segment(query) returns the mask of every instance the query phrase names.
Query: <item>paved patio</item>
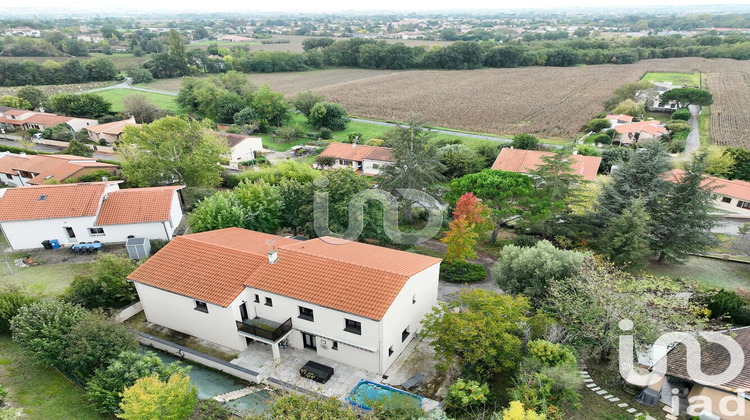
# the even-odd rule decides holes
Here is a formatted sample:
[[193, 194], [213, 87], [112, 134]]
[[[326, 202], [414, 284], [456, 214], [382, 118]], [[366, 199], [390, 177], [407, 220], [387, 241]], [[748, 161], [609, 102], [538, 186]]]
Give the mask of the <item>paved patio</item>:
[[[259, 372], [262, 379], [270, 377], [301, 388], [329, 397], [345, 398], [348, 394], [361, 379], [378, 381], [382, 378], [376, 374], [319, 356], [312, 350], [287, 348], [281, 350], [281, 359], [278, 365], [274, 363], [270, 345], [254, 342], [238, 355], [231, 363]], [[300, 367], [311, 360], [334, 368], [334, 374], [327, 383], [321, 384], [306, 378], [302, 378], [299, 374]]]

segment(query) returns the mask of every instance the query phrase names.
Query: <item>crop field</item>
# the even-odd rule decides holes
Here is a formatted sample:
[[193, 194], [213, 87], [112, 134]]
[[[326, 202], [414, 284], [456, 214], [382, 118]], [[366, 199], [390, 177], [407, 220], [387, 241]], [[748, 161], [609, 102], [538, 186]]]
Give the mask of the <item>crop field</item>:
[[[42, 85], [34, 86], [42, 90], [47, 95], [51, 95], [57, 93], [75, 93], [97, 88], [108, 86], [119, 82], [110, 81], [105, 82], [92, 82], [76, 84], [54, 85]], [[14, 96], [16, 92], [20, 87], [0, 87], [0, 96], [9, 95]]]
[[708, 77], [708, 90], [713, 94], [714, 102], [710, 109], [710, 122], [709, 129], [711, 138], [715, 144], [722, 146], [733, 146], [750, 147], [750, 120], [746, 114], [747, 105], [750, 101], [750, 72], [728, 72], [726, 73], [711, 73]]
[[[335, 68], [330, 69], [300, 72], [262, 73], [255, 73], [248, 76], [252, 84], [256, 86], [267, 84], [274, 90], [281, 92], [288, 96], [292, 96], [302, 91], [311, 90], [353, 81], [365, 79], [369, 80], [379, 77], [396, 73], [399, 71], [381, 70], [373, 70], [353, 68]], [[151, 83], [139, 85], [147, 88], [175, 92], [179, 91], [182, 82], [181, 78], [155, 80]]]

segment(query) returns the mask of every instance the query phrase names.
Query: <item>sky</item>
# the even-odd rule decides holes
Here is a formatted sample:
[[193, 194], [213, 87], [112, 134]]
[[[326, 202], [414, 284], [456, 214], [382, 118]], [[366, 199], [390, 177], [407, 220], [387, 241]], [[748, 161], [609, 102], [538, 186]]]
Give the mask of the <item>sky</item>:
[[[400, 11], [419, 10], [481, 10], [526, 8], [543, 9], [581, 8], [594, 7], [598, 9], [610, 6], [619, 8], [638, 6], [655, 6], [659, 5], [681, 7], [688, 5], [742, 4], [750, 5], [750, 0], [722, 0], [718, 1], [704, 0], [628, 0], [627, 2], [606, 0], [526, 0], [519, 1], [505, 0], [494, 1], [482, 0], [384, 0], [367, 1], [337, 0], [285, 0], [280, 2], [274, 1], [242, 0], [222, 0], [210, 2], [203, 0], [164, 0], [157, 2], [150, 0], [129, 0], [123, 3], [117, 3], [130, 10], [146, 10], [151, 9], [185, 11], [314, 11], [324, 12], [355, 10], [359, 11], [378, 10]], [[99, 0], [69, 0], [62, 3], [58, 0], [33, 0], [28, 6], [41, 9], [63, 7], [68, 9], [83, 8], [92, 9], [117, 8]]]

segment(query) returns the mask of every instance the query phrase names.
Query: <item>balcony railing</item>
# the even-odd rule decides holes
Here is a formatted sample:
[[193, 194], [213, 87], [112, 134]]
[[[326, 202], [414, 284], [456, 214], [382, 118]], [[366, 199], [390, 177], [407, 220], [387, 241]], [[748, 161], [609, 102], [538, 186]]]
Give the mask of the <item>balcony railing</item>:
[[252, 335], [261, 338], [275, 342], [279, 340], [292, 329], [292, 320], [290, 318], [283, 323], [279, 323], [265, 319], [257, 317], [253, 319], [248, 319], [241, 321], [236, 321], [238, 331]]

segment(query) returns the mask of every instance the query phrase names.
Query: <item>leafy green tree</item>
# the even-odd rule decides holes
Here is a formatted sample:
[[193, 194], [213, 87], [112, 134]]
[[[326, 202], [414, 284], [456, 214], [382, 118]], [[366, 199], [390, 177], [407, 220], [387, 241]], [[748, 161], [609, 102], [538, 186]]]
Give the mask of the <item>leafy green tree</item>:
[[663, 263], [668, 260], [680, 262], [685, 260], [691, 254], [702, 252], [715, 245], [717, 241], [711, 230], [720, 223], [713, 204], [713, 187], [703, 185], [706, 162], [706, 151], [694, 155], [693, 159], [686, 165], [684, 173], [680, 175], [669, 185], [668, 192], [654, 205], [649, 213], [651, 218], [650, 233], [650, 248], [659, 254], [659, 262]]
[[464, 145], [458, 144], [452, 144], [441, 147], [438, 151], [438, 155], [440, 162], [443, 166], [442, 175], [447, 179], [451, 179], [458, 178], [467, 174], [481, 171], [485, 166], [484, 159], [473, 150]]
[[125, 113], [134, 117], [136, 122], [140, 124], [150, 123], [164, 116], [165, 112], [161, 110], [143, 94], [139, 93], [133, 93], [126, 96], [123, 100], [124, 111]]
[[630, 99], [626, 99], [616, 105], [612, 111], [615, 114], [623, 114], [633, 116], [642, 116], [645, 112], [645, 107], [643, 103], [636, 102]]
[[269, 401], [266, 413], [258, 415], [250, 416], [251, 420], [268, 419], [311, 420], [325, 420], [329, 419], [352, 420], [360, 419], [360, 413], [356, 412], [351, 408], [345, 405], [339, 400], [335, 398], [317, 398], [297, 393], [287, 393], [273, 398]]
[[11, 321], [10, 326], [13, 340], [20, 346], [23, 352], [33, 357], [36, 361], [53, 366], [62, 366], [66, 356], [68, 345], [67, 333], [83, 318], [86, 313], [85, 309], [67, 303], [46, 301], [20, 307], [17, 314]]
[[492, 266], [492, 277], [501, 289], [512, 294], [522, 294], [529, 297], [535, 304], [539, 305], [547, 295], [550, 281], [564, 279], [574, 275], [582, 263], [587, 254], [579, 252], [559, 249], [546, 240], [538, 241], [533, 247], [518, 247], [514, 245], [508, 245], [503, 248], [499, 260]]
[[132, 334], [122, 324], [110, 319], [99, 313], [86, 313], [70, 330], [66, 335], [67, 344], [63, 365], [64, 370], [71, 373], [84, 380], [90, 379], [97, 369], [104, 368], [122, 351], [137, 351], [139, 347]]
[[135, 351], [121, 351], [118, 355], [110, 360], [108, 366], [97, 369], [93, 377], [86, 385], [86, 395], [89, 400], [99, 412], [106, 415], [121, 412], [119, 407], [123, 390], [135, 384], [137, 379], [156, 374], [163, 381], [175, 374], [186, 375], [190, 367], [175, 362], [165, 365], [158, 356], [151, 352], [142, 353]]
[[611, 127], [611, 122], [604, 118], [596, 118], [589, 121], [584, 127], [584, 131], [590, 132], [588, 131], [598, 132], [602, 130], [607, 129]]
[[186, 48], [179, 33], [174, 29], [170, 29], [168, 36], [168, 40], [169, 44], [168, 49], [168, 56], [170, 63], [173, 67], [173, 72], [178, 76], [183, 76], [188, 75], [189, 71], [188, 66], [187, 53]]
[[500, 227], [507, 217], [525, 212], [523, 204], [535, 190], [530, 177], [518, 173], [487, 169], [478, 173], [469, 174], [457, 179], [452, 180], [450, 184], [450, 191], [444, 196], [447, 202], [451, 204], [456, 202], [460, 197], [468, 192], [472, 192], [488, 206], [492, 209], [495, 226], [491, 238], [492, 243], [496, 242]]
[[39, 299], [33, 296], [28, 295], [20, 290], [13, 288], [0, 290], [0, 334], [5, 334], [10, 332], [10, 325], [11, 319], [16, 316], [22, 307], [31, 305], [39, 301]]
[[713, 102], [713, 98], [710, 92], [702, 89], [690, 88], [675, 88], [677, 89], [672, 89], [661, 94], [661, 99], [666, 102], [673, 100], [681, 104], [688, 105], [710, 106]]
[[157, 374], [140, 378], [132, 386], [125, 389], [120, 403], [121, 413], [117, 413], [117, 417], [127, 420], [149, 420], [157, 418], [167, 420], [182, 420], [188, 417], [193, 411], [198, 401], [196, 387], [190, 384], [189, 377], [185, 375], [173, 374], [166, 382], [162, 381]]
[[215, 115], [217, 122], [230, 124], [234, 122], [234, 116], [245, 107], [244, 99], [236, 93], [232, 92], [227, 92], [217, 97], [213, 104], [213, 107], [215, 111]]
[[340, 104], [328, 102], [319, 102], [313, 106], [308, 117], [310, 124], [317, 128], [327, 128], [333, 131], [337, 131], [344, 130], [349, 120], [345, 109]]
[[526, 321], [529, 305], [525, 297], [514, 297], [480, 289], [462, 291], [457, 299], [447, 303], [441, 303], [425, 316], [423, 323], [423, 335], [430, 339], [441, 369], [445, 369], [456, 363], [460, 366], [470, 366], [479, 374], [483, 376], [495, 374], [507, 369], [513, 369], [521, 357], [522, 343], [519, 337]]
[[24, 99], [29, 102], [32, 108], [30, 109], [36, 109], [43, 105], [47, 98], [47, 95], [40, 89], [36, 87], [32, 86], [25, 86], [20, 88], [16, 92], [16, 96], [20, 98]]
[[[619, 102], [627, 100], [636, 101], [640, 95], [642, 95], [644, 91], [655, 91], [656, 85], [650, 81], [640, 80], [638, 81], [624, 84], [614, 90], [615, 97], [613, 100], [615, 104]], [[632, 113], [627, 115], [633, 115]]]
[[46, 103], [49, 110], [67, 116], [87, 118], [99, 118], [109, 113], [111, 108], [112, 104], [101, 96], [96, 94], [84, 93], [79, 95], [67, 93], [59, 93], [49, 97]]
[[132, 67], [128, 69], [127, 68], [126, 73], [128, 77], [132, 78], [132, 83], [135, 84], [149, 83], [153, 80], [153, 76], [149, 70], [144, 68], [138, 67]]
[[88, 80], [93, 81], [105, 81], [114, 80], [118, 73], [117, 69], [112, 61], [106, 58], [93, 58], [95, 59], [88, 60], [83, 64], [88, 74]]
[[724, 150], [724, 154], [731, 157], [734, 161], [729, 174], [729, 179], [737, 179], [745, 181], [750, 181], [750, 150], [740, 147], [731, 147]]
[[705, 324], [705, 318], [697, 314], [705, 313], [705, 308], [697, 302], [697, 295], [684, 299], [675, 299], [675, 293], [698, 290], [696, 285], [684, 280], [640, 274], [636, 275], [621, 271], [608, 262], [588, 257], [571, 278], [551, 280], [547, 303], [554, 314], [565, 327], [569, 344], [587, 356], [607, 360], [616, 353], [621, 332], [618, 326], [621, 319], [633, 320], [634, 329], [629, 333], [638, 338], [638, 343], [651, 343], [665, 331], [690, 331], [701, 330]]
[[70, 303], [82, 306], [89, 309], [101, 308], [106, 309], [118, 309], [135, 301], [137, 297], [135, 287], [125, 279], [138, 266], [127, 257], [110, 254], [102, 254], [94, 265], [94, 272], [90, 275], [76, 275], [72, 282], [63, 295], [64, 299]]
[[283, 211], [283, 201], [278, 187], [261, 180], [251, 183], [245, 181], [241, 182], [234, 190], [234, 194], [247, 215], [246, 223], [245, 227], [248, 229], [268, 233], [274, 233], [279, 229], [281, 221], [281, 215]]
[[0, 106], [5, 106], [20, 109], [30, 110], [33, 109], [32, 105], [29, 101], [25, 99], [20, 97], [7, 95], [3, 95], [0, 99]]
[[200, 232], [221, 229], [229, 227], [240, 227], [244, 228], [247, 224], [248, 215], [245, 208], [240, 202], [236, 195], [229, 191], [220, 191], [213, 195], [204, 199], [197, 204], [195, 208], [190, 214], [189, 222], [193, 232]]
[[280, 126], [289, 116], [288, 112], [289, 104], [285, 101], [282, 93], [271, 91], [270, 87], [264, 84], [254, 93], [251, 105], [257, 118], [262, 128], [270, 126]]
[[514, 148], [518, 149], [531, 150], [539, 150], [539, 140], [534, 136], [530, 134], [522, 133], [514, 136], [512, 144]]
[[[299, 93], [293, 98], [291, 102], [295, 109], [299, 111], [308, 118], [310, 117], [310, 114], [314, 106], [319, 103], [325, 101], [325, 97], [324, 95], [307, 90]], [[311, 39], [307, 39], [304, 41], [308, 41]]]
[[643, 259], [650, 253], [648, 237], [649, 233], [649, 216], [641, 200], [636, 198], [628, 208], [624, 209], [622, 213], [611, 220], [604, 231], [599, 242], [598, 251], [604, 255], [616, 265], [630, 267], [639, 265]]
[[281, 137], [285, 141], [288, 143], [292, 142], [293, 139], [301, 137], [304, 133], [303, 128], [298, 124], [296, 123], [292, 125], [283, 126], [277, 129], [277, 135]]
[[92, 157], [94, 153], [94, 150], [86, 144], [78, 140], [74, 139], [68, 142], [68, 147], [62, 151], [64, 152], [62, 153], [77, 156]]
[[84, 43], [74, 38], [70, 38], [63, 42], [63, 51], [70, 56], [74, 56], [78, 57], [89, 56], [88, 49]]
[[478, 145], [475, 150], [478, 155], [483, 159], [483, 169], [491, 168], [497, 158], [498, 155], [502, 146], [503, 145], [492, 142], [486, 142]]
[[220, 184], [223, 168], [217, 163], [230, 152], [226, 140], [213, 133], [211, 120], [199, 122], [190, 118], [169, 116], [140, 127], [126, 127], [121, 137], [122, 145], [118, 150], [124, 175], [133, 186], [161, 185], [165, 183], [181, 183], [191, 187], [214, 186]]
[[470, 414], [472, 410], [478, 408], [487, 403], [490, 391], [487, 383], [481, 383], [471, 380], [466, 381], [462, 378], [460, 378], [448, 388], [448, 393], [445, 399], [445, 405], [446, 413], [455, 416]]

